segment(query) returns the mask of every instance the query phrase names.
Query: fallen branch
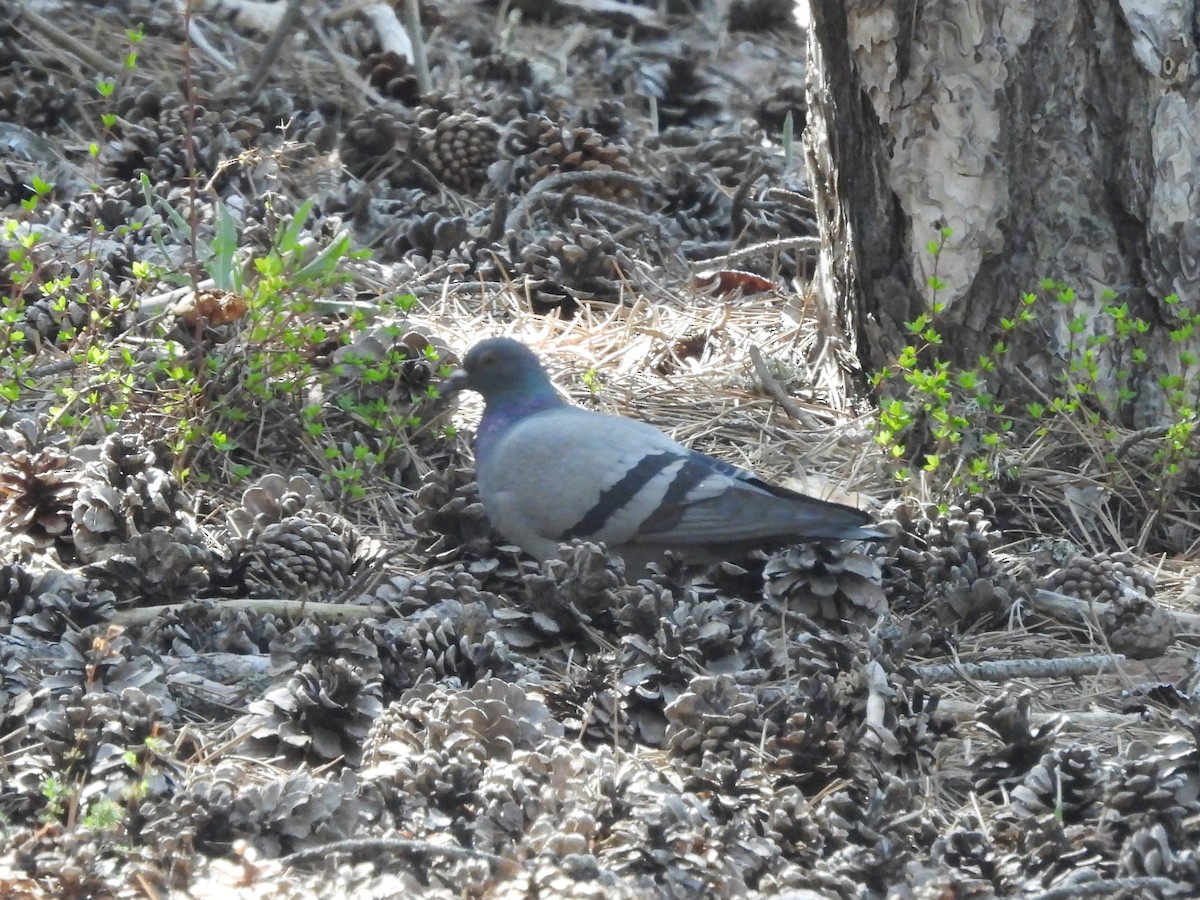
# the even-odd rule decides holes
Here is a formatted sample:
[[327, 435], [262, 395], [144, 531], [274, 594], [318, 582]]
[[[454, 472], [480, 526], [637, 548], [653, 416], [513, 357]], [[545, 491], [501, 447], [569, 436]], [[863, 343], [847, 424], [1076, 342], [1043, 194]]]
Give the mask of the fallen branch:
[[[534, 203], [542, 203], [549, 199], [543, 195], [551, 193], [559, 193], [563, 190], [580, 184], [603, 183], [623, 185], [642, 191], [649, 191], [653, 186], [645, 179], [622, 172], [610, 170], [562, 172], [549, 176], [536, 183], [524, 196], [508, 215], [505, 221], [505, 233], [512, 234], [517, 231]], [[636, 211], [630, 209], [630, 214]]]
[[[1031, 724], [1040, 725], [1059, 719], [1065, 718], [1075, 725], [1091, 730], [1102, 730], [1119, 732], [1125, 734], [1129, 728], [1147, 724], [1141, 715], [1133, 713], [1121, 713], [1097, 710], [1059, 710], [1055, 711], [1031, 711], [1029, 715]], [[937, 708], [938, 712], [946, 714], [961, 722], [974, 721], [978, 716], [978, 704], [973, 702], [940, 698]]]
[[[1086, 600], [1044, 589], [1036, 589], [1031, 596], [1033, 612], [1070, 624], [1088, 625], [1098, 627], [1099, 618], [1110, 612], [1112, 604], [1102, 601]], [[1177, 638], [1192, 635], [1200, 636], [1200, 615], [1166, 609], [1163, 610], [1173, 617], [1176, 628]]]
[[1133, 877], [1113, 879], [1099, 879], [1088, 881], [1076, 881], [1030, 896], [1030, 900], [1078, 900], [1078, 898], [1114, 896], [1118, 895], [1130, 896], [1135, 893], [1144, 896], [1141, 892], [1146, 891], [1162, 897], [1183, 897], [1192, 895], [1192, 888], [1167, 878], [1159, 877]]
[[789, 416], [811, 431], [817, 431], [823, 429], [825, 425], [789, 397], [777, 379], [772, 375], [758, 346], [750, 346], [749, 353], [755, 372], [766, 391], [785, 411]]
[[1118, 654], [1096, 654], [1087, 656], [1050, 659], [1022, 659], [968, 663], [956, 663], [913, 667], [913, 674], [927, 686], [963, 680], [1004, 682], [1017, 678], [1050, 678], [1059, 679], [1101, 674], [1116, 668], [1126, 661], [1126, 657]]
[[56, 50], [69, 54], [101, 75], [113, 75], [120, 65], [99, 53], [73, 36], [68, 34], [40, 15], [22, 5], [17, 7], [17, 34], [22, 23], [45, 38]]
[[301, 8], [304, 0], [290, 0], [274, 29], [270, 32], [270, 36], [251, 78], [250, 92], [258, 95], [264, 82], [275, 68], [278, 55], [287, 39], [301, 21]]
[[717, 257], [705, 258], [697, 258], [692, 262], [706, 266], [720, 268], [733, 266], [742, 260], [761, 255], [781, 253], [791, 250], [801, 250], [818, 251], [820, 244], [819, 238], [802, 236], [790, 238], [775, 239], [746, 246]]
[[[260, 614], [272, 614], [291, 619], [307, 617], [337, 621], [358, 621], [377, 616], [388, 615], [388, 611], [382, 607], [351, 604], [315, 602], [274, 598], [240, 599], [215, 600], [211, 608], [215, 616], [226, 610], [243, 611]], [[115, 624], [130, 627], [140, 627], [167, 613], [184, 609], [189, 603], [180, 603], [155, 606], [141, 607], [116, 611], [110, 621]]]
[[522, 869], [517, 861], [470, 848], [397, 837], [383, 836], [342, 840], [303, 849], [282, 858], [280, 862], [288, 867], [314, 861], [325, 862], [332, 854], [346, 854], [360, 858], [379, 859], [383, 853], [389, 852], [410, 856], [439, 856], [459, 860], [481, 860], [489, 862], [507, 874], [514, 874]]

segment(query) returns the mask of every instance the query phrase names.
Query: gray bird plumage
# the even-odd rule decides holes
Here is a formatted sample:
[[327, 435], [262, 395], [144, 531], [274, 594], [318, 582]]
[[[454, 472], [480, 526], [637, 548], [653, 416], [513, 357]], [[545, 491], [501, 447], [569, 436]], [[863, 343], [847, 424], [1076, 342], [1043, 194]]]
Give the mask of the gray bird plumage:
[[536, 355], [522, 343], [506, 338], [491, 338], [476, 344], [443, 387], [443, 394], [467, 388], [479, 392], [486, 402], [476, 439], [477, 478], [484, 509], [498, 531], [540, 561], [555, 556], [559, 543], [576, 538], [605, 542], [612, 552], [623, 557], [628, 571], [635, 575], [670, 549], [687, 561], [706, 562], [736, 557], [762, 545], [783, 540], [876, 538], [884, 536], [866, 526], [868, 515], [852, 507], [817, 499], [762, 481], [752, 473], [687, 448], [645, 423], [573, 407], [554, 387]]

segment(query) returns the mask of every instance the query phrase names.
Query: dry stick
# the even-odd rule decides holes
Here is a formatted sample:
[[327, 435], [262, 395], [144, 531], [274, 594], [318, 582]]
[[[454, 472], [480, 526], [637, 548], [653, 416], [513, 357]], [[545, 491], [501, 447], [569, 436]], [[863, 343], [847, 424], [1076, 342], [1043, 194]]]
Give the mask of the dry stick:
[[[730, 240], [721, 240], [717, 241], [683, 241], [680, 245], [680, 251], [685, 258], [699, 262], [704, 262], [710, 259], [723, 258], [725, 252], [730, 246]], [[711, 256], [714, 252], [718, 256]]]
[[767, 190], [766, 194], [769, 199], [781, 201], [810, 212], [815, 212], [815, 202], [812, 197], [799, 192], [777, 187], [772, 187]]
[[[229, 609], [254, 613], [272, 613], [282, 617], [297, 618], [303, 616], [326, 619], [354, 621], [389, 614], [385, 607], [353, 604], [314, 602], [273, 598], [214, 600], [213, 614]], [[186, 607], [189, 603], [178, 603], [158, 606], [133, 608], [115, 612], [111, 619], [113, 623], [125, 626], [142, 626], [151, 622], [160, 615]]]
[[745, 207], [750, 191], [754, 184], [766, 169], [766, 163], [758, 162], [751, 166], [736, 189], [731, 201], [730, 221], [731, 225], [731, 234], [738, 235], [745, 229], [746, 223]]
[[302, 23], [307, 34], [323, 48], [344, 82], [369, 100], [373, 104], [380, 105], [386, 102], [386, 98], [373, 88], [368, 81], [359, 75], [349, 63], [346, 55], [337, 49], [324, 31], [317, 27], [316, 22], [305, 18]]
[[1114, 459], [1120, 459], [1128, 453], [1133, 447], [1142, 442], [1149, 440], [1162, 438], [1169, 433], [1171, 426], [1153, 426], [1142, 429], [1127, 436], [1120, 441], [1113, 453]]
[[17, 23], [23, 22], [49, 40], [59, 49], [73, 55], [80, 61], [100, 73], [107, 73], [116, 70], [119, 66], [82, 43], [25, 6], [18, 6]]
[[517, 231], [534, 202], [544, 202], [543, 195], [579, 184], [596, 183], [613, 183], [636, 188], [645, 192], [652, 188], [651, 182], [619, 171], [593, 171], [561, 172], [545, 178], [534, 185], [505, 219], [504, 228], [505, 233], [511, 234]]
[[263, 50], [262, 55], [252, 77], [250, 90], [251, 94], [257, 94], [268, 76], [284, 43], [299, 23], [301, 19], [300, 14], [304, 0], [290, 0], [276, 29]]
[[[1111, 611], [1111, 604], [1103, 601], [1091, 601], [1039, 588], [1032, 595], [1032, 606], [1035, 612], [1073, 624], [1086, 624]], [[1174, 620], [1177, 632], [1200, 635], [1200, 614], [1190, 613], [1164, 609]]]
[[281, 858], [280, 862], [286, 866], [297, 865], [317, 859], [322, 859], [337, 853], [378, 855], [379, 851], [391, 851], [408, 855], [431, 856], [441, 856], [460, 860], [471, 859], [488, 861], [507, 874], [515, 874], [522, 868], [517, 861], [481, 851], [453, 845], [444, 845], [395, 837], [378, 837], [342, 840], [307, 848]]
[[80, 364], [74, 359], [66, 359], [35, 367], [28, 372], [30, 377], [36, 379], [48, 376], [60, 374], [67, 371], [71, 371]]
[[792, 418], [809, 430], [816, 431], [825, 427], [816, 417], [810, 414], [789, 397], [783, 387], [771, 373], [759, 348], [752, 345], [749, 349], [749, 354], [756, 374], [765, 389], [785, 411]]
[[692, 260], [698, 265], [702, 264], [706, 267], [730, 265], [744, 259], [762, 254], [779, 253], [794, 249], [817, 250], [820, 245], [820, 238], [806, 237], [801, 237], [778, 239], [750, 245], [730, 252], [721, 256]]
[[[572, 196], [573, 204], [581, 210], [598, 215], [607, 214], [619, 220], [632, 220], [643, 228], [662, 231], [663, 223], [660, 217], [651, 213], [646, 213], [622, 204], [589, 195], [577, 195]], [[547, 199], [551, 199], [556, 196], [566, 197], [566, 194], [558, 195], [551, 194]]]
[[[1029, 717], [1032, 725], [1041, 725], [1065, 718], [1075, 725], [1125, 734], [1125, 729], [1139, 725], [1146, 725], [1146, 721], [1141, 715], [1132, 713], [1124, 714], [1115, 712], [1091, 710], [1082, 710], [1042, 712], [1030, 710]], [[940, 698], [937, 707], [938, 712], [952, 716], [956, 721], [966, 722], [975, 721], [980, 710], [976, 702]]]
[[1128, 891], [1140, 891], [1144, 889], [1157, 892], [1164, 896], [1175, 896], [1182, 897], [1190, 895], [1192, 889], [1168, 878], [1148, 876], [1075, 882], [1050, 889], [1039, 894], [1029, 895], [1029, 900], [1079, 900], [1077, 898], [1100, 897], [1123, 894]]
[[403, 16], [412, 45], [414, 69], [422, 92], [429, 92], [432, 87], [421, 29], [419, 5], [418, 0], [405, 0]]
[[395, 54], [411, 65], [415, 65], [414, 58], [413, 40], [410, 36], [408, 22], [402, 22], [391, 4], [378, 2], [373, 2], [353, 9], [355, 14], [360, 13], [374, 25], [382, 52]]
[[1088, 656], [1051, 659], [1021, 659], [972, 663], [958, 663], [913, 667], [913, 675], [927, 685], [969, 680], [1005, 682], [1015, 678], [1068, 678], [1100, 674], [1118, 667], [1126, 661], [1126, 656], [1118, 654], [1094, 654]]

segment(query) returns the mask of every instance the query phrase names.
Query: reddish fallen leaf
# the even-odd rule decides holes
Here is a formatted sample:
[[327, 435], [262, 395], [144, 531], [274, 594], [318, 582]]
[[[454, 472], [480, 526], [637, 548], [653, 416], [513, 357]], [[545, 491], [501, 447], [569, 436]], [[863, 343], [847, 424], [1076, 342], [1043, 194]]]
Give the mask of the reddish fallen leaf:
[[739, 291], [743, 294], [763, 293], [775, 290], [778, 286], [769, 279], [751, 272], [732, 269], [722, 269], [699, 273], [694, 278], [694, 285], [701, 290], [711, 291], [720, 296], [725, 296]]
[[189, 327], [195, 328], [201, 321], [210, 326], [227, 324], [243, 317], [247, 311], [247, 304], [244, 297], [237, 293], [209, 290], [194, 294], [177, 304], [174, 311]]

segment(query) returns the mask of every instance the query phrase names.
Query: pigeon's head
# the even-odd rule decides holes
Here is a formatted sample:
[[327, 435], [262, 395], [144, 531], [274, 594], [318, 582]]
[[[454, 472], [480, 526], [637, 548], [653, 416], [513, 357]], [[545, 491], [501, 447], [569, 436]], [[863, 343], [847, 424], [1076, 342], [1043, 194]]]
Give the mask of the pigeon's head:
[[538, 358], [528, 346], [510, 338], [498, 337], [481, 341], [469, 350], [461, 366], [442, 384], [441, 393], [445, 395], [465, 389], [479, 392], [487, 402], [532, 399], [558, 396]]

